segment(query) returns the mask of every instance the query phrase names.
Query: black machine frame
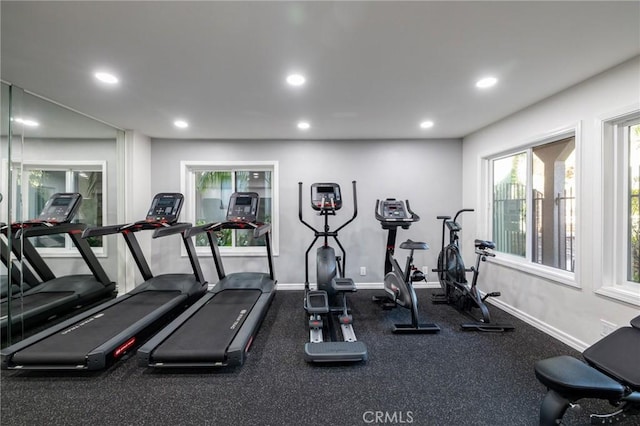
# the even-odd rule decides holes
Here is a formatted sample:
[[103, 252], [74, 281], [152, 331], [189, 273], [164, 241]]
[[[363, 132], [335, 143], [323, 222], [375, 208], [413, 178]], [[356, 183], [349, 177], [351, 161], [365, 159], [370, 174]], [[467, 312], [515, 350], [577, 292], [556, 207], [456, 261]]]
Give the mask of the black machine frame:
[[[0, 308], [4, 315], [0, 318], [0, 326], [3, 336], [10, 336], [19, 331], [25, 331], [55, 316], [108, 299], [115, 297], [116, 284], [110, 280], [87, 241], [81, 236], [87, 225], [80, 223], [71, 223], [82, 201], [80, 193], [55, 193], [50, 197], [38, 218], [33, 220], [3, 225], [0, 231], [6, 239], [0, 245], [2, 261], [10, 271], [7, 281], [7, 297], [3, 298]], [[68, 235], [92, 274], [76, 274], [57, 277], [29, 239], [31, 238], [52, 235]], [[27, 284], [26, 288], [21, 285], [22, 279]], [[17, 294], [13, 294], [13, 288], [17, 288]], [[13, 306], [16, 299], [21, 302]], [[65, 203], [56, 202], [61, 198]], [[10, 251], [16, 256], [13, 260]]]
[[[338, 238], [338, 233], [357, 217], [357, 189], [355, 179], [352, 183], [353, 205], [353, 214], [351, 218], [332, 231], [329, 224], [328, 216], [335, 216], [338, 209], [342, 207], [342, 199], [338, 185], [334, 183], [316, 183], [311, 186], [312, 207], [324, 220], [323, 230], [318, 230], [303, 219], [302, 198], [303, 183], [299, 181], [299, 221], [314, 232], [314, 238], [305, 252], [305, 291], [303, 307], [309, 316], [309, 327], [310, 341], [305, 344], [304, 358], [308, 362], [355, 362], [366, 361], [368, 356], [366, 345], [357, 339], [352, 327], [353, 319], [349, 312], [346, 293], [357, 291], [356, 286], [352, 279], [343, 277], [346, 267], [346, 252]], [[311, 291], [309, 281], [309, 253], [321, 237], [323, 243], [317, 250], [316, 262], [317, 278], [317, 289]], [[337, 187], [336, 198], [324, 199], [319, 203], [314, 203], [314, 187]], [[334, 250], [329, 244], [329, 238], [333, 238], [340, 249], [342, 256], [336, 256]], [[343, 341], [337, 341], [336, 322], [340, 324]]]
[[[105, 226], [85, 229], [81, 237], [121, 234], [124, 239], [144, 281], [131, 291], [112, 300], [95, 307], [0, 351], [0, 368], [5, 369], [38, 370], [102, 370], [133, 351], [160, 328], [204, 294], [207, 285], [198, 262], [192, 240], [186, 237], [186, 232], [192, 225], [188, 223], [169, 222], [164, 218], [157, 220], [148, 219], [128, 224]], [[153, 230], [153, 239], [180, 233], [191, 263], [193, 274], [166, 274], [154, 276], [134, 233], [145, 230]], [[162, 193], [155, 196], [182, 197], [179, 193]]]
[[[461, 329], [469, 331], [498, 332], [511, 331], [515, 328], [509, 324], [500, 324], [492, 322], [489, 309], [485, 302], [487, 298], [500, 296], [500, 292], [492, 292], [482, 295], [477, 287], [477, 283], [479, 275], [480, 262], [486, 261], [487, 257], [496, 257], [492, 250], [496, 248], [494, 242], [478, 239], [474, 240], [476, 259], [475, 267], [467, 269], [464, 264], [459, 243], [459, 233], [462, 229], [457, 219], [463, 212], [473, 212], [474, 209], [460, 209], [454, 217], [443, 215], [437, 216], [437, 220], [442, 220], [442, 240], [441, 251], [438, 256], [437, 267], [431, 271], [437, 272], [443, 293], [433, 295], [432, 302], [438, 304], [448, 304], [453, 306], [473, 320], [473, 322], [461, 324]], [[445, 229], [449, 228], [449, 243], [445, 245]], [[470, 285], [465, 276], [469, 272], [473, 272], [473, 277]], [[476, 309], [480, 311], [480, 317], [475, 317], [473, 313]]]
[[[400, 248], [411, 250], [406, 260], [404, 271], [394, 256], [398, 228], [407, 229], [415, 222], [419, 221], [421, 217], [411, 210], [409, 200], [404, 201], [393, 198], [388, 198], [381, 203], [378, 198], [375, 207], [375, 217], [380, 222], [383, 229], [388, 231], [385, 255], [384, 270], [384, 288], [386, 293], [384, 297], [373, 296], [373, 301], [380, 304], [385, 310], [400, 306], [410, 310], [411, 314], [411, 324], [395, 324], [392, 332], [400, 334], [430, 334], [440, 332], [440, 327], [434, 323], [421, 323], [418, 308], [418, 299], [413, 285], [414, 281], [426, 281], [426, 276], [413, 265], [414, 250], [425, 250], [429, 248], [427, 243], [408, 240], [400, 244]], [[391, 204], [395, 204], [394, 210], [399, 213], [397, 217], [390, 217], [384, 213], [385, 207]]]
[[[137, 356], [139, 366], [157, 368], [210, 368], [242, 365], [247, 358], [250, 348], [264, 318], [274, 298], [277, 285], [273, 264], [271, 241], [271, 225], [256, 222], [258, 203], [252, 203], [252, 213], [244, 213], [234, 210], [235, 200], [241, 200], [245, 197], [259, 200], [257, 193], [234, 193], [231, 198], [226, 221], [195, 226], [188, 230], [187, 235], [188, 239], [202, 233], [206, 233], [219, 281], [206, 294], [138, 349]], [[267, 256], [268, 273], [242, 272], [226, 274], [217, 240], [216, 233], [225, 229], [241, 229], [252, 230], [254, 238], [264, 237]]]

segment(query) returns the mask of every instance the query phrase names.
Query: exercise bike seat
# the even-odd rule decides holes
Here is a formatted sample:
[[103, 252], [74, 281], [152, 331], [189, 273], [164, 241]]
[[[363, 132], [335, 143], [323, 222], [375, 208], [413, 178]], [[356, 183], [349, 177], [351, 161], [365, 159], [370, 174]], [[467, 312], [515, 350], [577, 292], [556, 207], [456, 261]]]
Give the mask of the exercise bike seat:
[[625, 395], [625, 386], [601, 372], [579, 360], [570, 356], [563, 355], [539, 361], [535, 365], [535, 373], [538, 380], [548, 388], [555, 391], [566, 398], [574, 400], [586, 398], [617, 400]]
[[428, 250], [429, 248], [428, 244], [424, 242], [418, 242], [412, 241], [410, 238], [406, 241], [401, 243], [399, 247], [402, 249], [417, 250]]
[[485, 240], [475, 239], [475, 247], [481, 250], [490, 249], [495, 249], [496, 247], [495, 243], [491, 241]]

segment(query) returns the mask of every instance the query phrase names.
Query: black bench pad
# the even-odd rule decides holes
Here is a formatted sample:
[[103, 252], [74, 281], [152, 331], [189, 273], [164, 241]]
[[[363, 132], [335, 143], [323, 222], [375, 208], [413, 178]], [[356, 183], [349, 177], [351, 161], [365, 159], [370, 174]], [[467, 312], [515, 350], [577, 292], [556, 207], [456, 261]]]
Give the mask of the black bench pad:
[[620, 399], [625, 393], [625, 387], [618, 382], [575, 358], [568, 356], [560, 356], [538, 361], [535, 365], [535, 374], [539, 381], [549, 388], [571, 400], [576, 400], [582, 398], [592, 398], [614, 400]]

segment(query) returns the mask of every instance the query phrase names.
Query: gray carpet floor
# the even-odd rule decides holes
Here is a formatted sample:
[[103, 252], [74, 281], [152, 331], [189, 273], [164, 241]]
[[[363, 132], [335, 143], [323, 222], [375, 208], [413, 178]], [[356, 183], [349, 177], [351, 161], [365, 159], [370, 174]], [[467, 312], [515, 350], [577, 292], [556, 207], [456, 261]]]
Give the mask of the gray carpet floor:
[[[383, 311], [371, 301], [371, 296], [380, 292], [362, 290], [350, 297], [356, 335], [368, 346], [369, 359], [366, 363], [351, 365], [309, 365], [302, 359], [303, 346], [307, 339], [306, 317], [302, 308], [302, 291], [279, 291], [243, 367], [218, 370], [155, 371], [138, 367], [134, 357], [121, 361], [106, 371], [88, 374], [2, 371], [1, 379], [1, 425], [355, 425], [378, 424], [449, 425], [537, 425], [539, 406], [546, 389], [535, 379], [533, 367], [536, 360], [562, 354], [580, 356], [574, 350], [492, 306], [493, 320], [515, 324], [515, 331], [506, 333], [461, 332], [460, 325], [466, 318], [449, 306], [429, 303], [431, 290], [418, 290], [422, 322], [437, 322], [442, 332], [434, 335], [393, 335], [391, 329], [394, 323], [409, 321], [409, 311], [402, 309]], [[582, 412], [572, 411], [565, 417], [567, 425], [589, 424], [589, 410], [607, 410], [607, 405], [600, 402], [585, 401]], [[639, 425], [640, 418], [625, 420], [624, 425]]]

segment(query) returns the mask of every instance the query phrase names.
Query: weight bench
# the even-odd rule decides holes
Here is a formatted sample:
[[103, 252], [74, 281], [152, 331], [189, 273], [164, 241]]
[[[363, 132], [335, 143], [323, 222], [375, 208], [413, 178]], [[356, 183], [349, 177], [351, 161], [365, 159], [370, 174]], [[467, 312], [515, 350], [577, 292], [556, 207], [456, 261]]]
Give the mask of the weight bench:
[[631, 321], [630, 325], [616, 330], [585, 350], [583, 354], [586, 363], [569, 356], [560, 356], [538, 361], [535, 365], [535, 372], [537, 379], [549, 389], [540, 407], [540, 426], [559, 425], [568, 408], [577, 407], [576, 401], [583, 399], [600, 399], [609, 401], [616, 409], [614, 412], [602, 414], [590, 414], [592, 424], [609, 424], [629, 416], [640, 414], [640, 315]]

